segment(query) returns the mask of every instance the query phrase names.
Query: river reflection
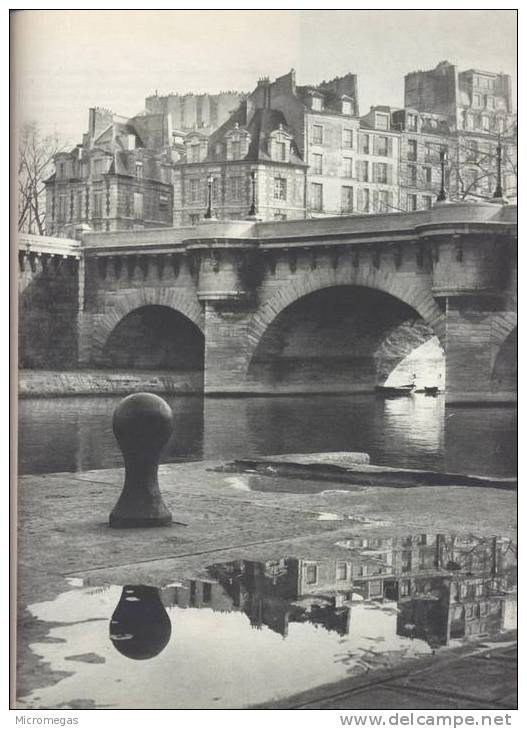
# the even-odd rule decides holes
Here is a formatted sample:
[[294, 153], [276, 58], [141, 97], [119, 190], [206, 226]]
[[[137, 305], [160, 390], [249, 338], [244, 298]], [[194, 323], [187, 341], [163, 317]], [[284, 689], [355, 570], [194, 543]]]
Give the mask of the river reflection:
[[31, 649], [55, 670], [69, 672], [66, 677], [21, 699], [20, 708], [48, 708], [73, 705], [74, 701], [92, 702], [94, 707], [123, 708], [241, 708], [289, 695], [350, 676], [398, 665], [419, 656], [430, 656], [468, 640], [485, 640], [516, 627], [516, 547], [509, 539], [458, 534], [415, 534], [403, 536], [350, 536], [306, 556], [275, 557], [262, 561], [243, 559], [210, 565], [193, 579], [173, 579], [164, 587], [130, 585], [75, 589], [59, 595], [55, 600], [31, 605], [28, 610], [39, 620], [52, 623], [46, 642], [33, 644]]
[[[443, 397], [432, 398], [423, 395], [387, 400], [373, 396], [319, 396], [236, 398], [167, 397], [175, 412], [175, 428], [173, 437], [165, 450], [164, 461], [236, 458], [287, 453], [356, 450], [369, 452], [372, 463], [395, 466], [487, 475], [513, 475], [516, 471], [516, 408], [445, 408]], [[19, 469], [21, 473], [44, 473], [62, 471], [78, 471], [119, 466], [123, 463], [111, 429], [111, 417], [120, 397], [24, 399], [19, 404]]]

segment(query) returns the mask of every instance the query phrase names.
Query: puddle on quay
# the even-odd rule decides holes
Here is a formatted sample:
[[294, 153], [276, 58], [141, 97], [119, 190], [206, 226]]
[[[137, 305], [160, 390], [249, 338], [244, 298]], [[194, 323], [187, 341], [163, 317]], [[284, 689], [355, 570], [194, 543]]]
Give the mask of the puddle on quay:
[[328, 481], [320, 481], [308, 479], [288, 477], [273, 477], [271, 468], [267, 474], [256, 474], [242, 473], [224, 478], [224, 483], [231, 488], [243, 491], [251, 491], [277, 493], [315, 494], [324, 493], [346, 493], [366, 490], [364, 486], [353, 484], [340, 484], [338, 489], [328, 487]]
[[174, 709], [241, 708], [281, 698], [348, 677], [388, 668], [422, 656], [429, 656], [470, 640], [482, 642], [516, 627], [516, 546], [508, 539], [447, 534], [422, 534], [400, 537], [351, 535], [321, 551], [319, 559], [290, 557], [258, 561], [242, 559], [211, 564], [194, 579], [179, 579], [176, 575], [162, 587], [135, 584], [74, 587], [50, 601], [31, 604], [28, 611], [41, 621], [54, 623], [43, 642], [30, 644], [30, 649], [54, 670], [71, 674], [46, 688], [39, 688], [19, 699], [19, 708], [71, 707], [87, 701], [101, 708], [159, 708]]

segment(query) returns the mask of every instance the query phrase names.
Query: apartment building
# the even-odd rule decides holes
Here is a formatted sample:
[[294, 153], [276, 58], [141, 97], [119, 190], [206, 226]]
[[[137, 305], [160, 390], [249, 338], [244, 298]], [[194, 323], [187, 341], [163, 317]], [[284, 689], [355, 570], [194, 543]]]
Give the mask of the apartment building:
[[390, 115], [379, 111], [378, 116], [359, 118], [357, 76], [351, 73], [314, 86], [301, 86], [296, 84], [295, 70], [271, 82], [263, 78], [248, 99], [248, 104], [260, 108], [273, 108], [282, 112], [293, 132], [302, 158], [307, 165], [306, 216], [311, 217], [377, 212], [390, 209], [397, 196], [398, 135], [390, 130]]
[[[403, 148], [407, 140], [419, 136], [417, 142], [434, 144], [434, 139], [423, 139], [434, 130], [432, 137], [440, 136], [447, 151], [448, 188], [450, 196], [455, 199], [487, 199], [493, 195], [496, 189], [497, 158], [500, 153], [502, 169], [502, 184], [504, 196], [515, 199], [517, 195], [517, 135], [516, 116], [513, 109], [511, 78], [505, 74], [474, 69], [458, 72], [457, 67], [445, 60], [431, 70], [410, 73], [405, 78], [405, 114], [397, 113], [396, 122], [404, 122], [400, 130], [406, 138], [403, 142]], [[404, 194], [412, 194], [405, 190]]]
[[404, 107], [372, 106], [367, 114], [360, 116], [357, 75], [351, 73], [314, 85], [297, 85], [294, 69], [272, 81], [263, 77], [249, 95], [234, 91], [217, 94], [176, 94], [147, 96], [144, 112], [131, 118], [121, 117], [106, 109], [90, 109], [89, 128], [80, 145], [55, 157], [55, 173], [46, 182], [46, 234], [74, 237], [79, 226], [86, 225], [96, 231], [192, 224], [210, 214], [223, 219], [254, 217], [270, 220], [430, 209], [437, 199], [443, 176], [448, 199], [490, 200], [499, 193], [496, 170], [501, 161], [502, 195], [516, 200], [517, 145], [510, 76], [474, 69], [458, 72], [456, 66], [444, 60], [431, 70], [408, 73], [405, 78]]
[[[249, 108], [245, 100], [233, 115], [209, 137], [197, 130], [185, 135], [180, 161], [174, 165], [173, 175], [174, 195], [174, 225], [196, 224], [208, 213], [219, 219], [242, 219], [252, 215], [262, 220], [279, 220], [305, 217], [306, 173], [307, 167], [301, 158], [294, 134], [282, 113], [276, 109], [262, 108]], [[211, 198], [209, 211], [209, 185]]]
[[[171, 175], [172, 160], [169, 153], [160, 152], [146, 145], [136, 120], [119, 117], [106, 109], [94, 108], [89, 111], [89, 129], [83, 138], [83, 142], [70, 151], [57, 154], [54, 159], [55, 171], [46, 181], [46, 234], [64, 237], [76, 237], [81, 226], [88, 226], [93, 230], [109, 231], [138, 228], [171, 226], [173, 205]], [[143, 126], [148, 142], [148, 130]]]

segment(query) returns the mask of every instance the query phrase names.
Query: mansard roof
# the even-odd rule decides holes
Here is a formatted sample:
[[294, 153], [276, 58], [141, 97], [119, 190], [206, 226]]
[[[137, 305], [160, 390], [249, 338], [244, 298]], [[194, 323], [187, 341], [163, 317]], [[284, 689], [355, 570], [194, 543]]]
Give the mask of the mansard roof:
[[271, 158], [268, 152], [268, 142], [269, 136], [272, 132], [280, 129], [287, 133], [291, 138], [291, 151], [290, 162], [301, 164], [303, 163], [298, 150], [292, 131], [288, 126], [285, 118], [282, 112], [271, 109], [257, 109], [254, 114], [247, 129], [251, 135], [251, 142], [249, 148], [248, 159], [261, 160], [270, 160]]
[[281, 129], [292, 137], [290, 163], [295, 164], [304, 164], [299, 152], [292, 129], [288, 127], [286, 120], [282, 112], [274, 109], [262, 108], [256, 109], [247, 125], [247, 104], [245, 100], [225, 123], [218, 128], [209, 138], [209, 147], [206, 161], [215, 161], [214, 148], [217, 143], [224, 141], [226, 135], [235, 128], [237, 123], [241, 130], [246, 130], [250, 136], [250, 141], [247, 155], [244, 159], [251, 161], [271, 161], [271, 157], [268, 152], [268, 143], [269, 135], [274, 131]]
[[[341, 113], [342, 101], [342, 96], [332, 91], [308, 86], [297, 86], [297, 92], [305, 106], [310, 106], [309, 99], [314, 96], [319, 97], [323, 99], [323, 111], [332, 111], [337, 113]], [[353, 101], [351, 96], [345, 97]]]
[[118, 151], [113, 155], [113, 159], [109, 169], [109, 174], [114, 174], [128, 176], [132, 174], [128, 167], [128, 155], [123, 151]]

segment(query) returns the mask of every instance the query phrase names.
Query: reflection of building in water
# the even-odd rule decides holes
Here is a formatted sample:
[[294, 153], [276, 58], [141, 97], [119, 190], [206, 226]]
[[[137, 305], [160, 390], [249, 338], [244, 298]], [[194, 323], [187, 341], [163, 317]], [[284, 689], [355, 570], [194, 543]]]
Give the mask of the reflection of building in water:
[[508, 540], [494, 538], [484, 539], [468, 535], [421, 535], [381, 538], [351, 538], [339, 544], [357, 552], [357, 559], [353, 561], [353, 591], [367, 599], [396, 600], [398, 604], [397, 634], [403, 636], [425, 640], [433, 647], [447, 645], [450, 639], [489, 635], [515, 627], [516, 547]]
[[398, 432], [397, 423], [403, 419], [407, 420], [404, 431], [399, 433], [399, 448], [410, 451], [417, 447], [421, 450], [436, 453], [444, 449], [444, 401], [440, 398], [425, 397], [424, 395], [415, 395], [417, 396], [388, 399], [384, 399], [384, 420], [389, 432]]
[[166, 606], [209, 608], [216, 611], [240, 611], [245, 613], [253, 626], [259, 629], [264, 626], [286, 637], [290, 623], [308, 622], [343, 635], [349, 632], [350, 604], [352, 578], [351, 561], [282, 559], [273, 561], [259, 562], [243, 560], [214, 565], [208, 569], [211, 580], [188, 580], [182, 586], [165, 588], [162, 598]]
[[516, 548], [507, 540], [497, 538], [483, 539], [472, 536], [420, 534], [394, 537], [352, 537], [337, 544], [343, 549], [344, 559], [303, 560], [291, 558], [262, 562], [242, 560], [216, 564], [208, 568], [208, 577], [163, 589], [162, 599], [165, 606], [204, 608], [225, 612], [242, 611], [249, 618], [251, 625], [259, 629], [264, 626], [285, 637], [291, 623], [309, 623], [344, 636], [350, 632], [352, 604], [356, 599], [397, 602], [396, 635], [427, 641], [432, 648], [447, 645], [450, 640], [497, 633], [515, 626]]

